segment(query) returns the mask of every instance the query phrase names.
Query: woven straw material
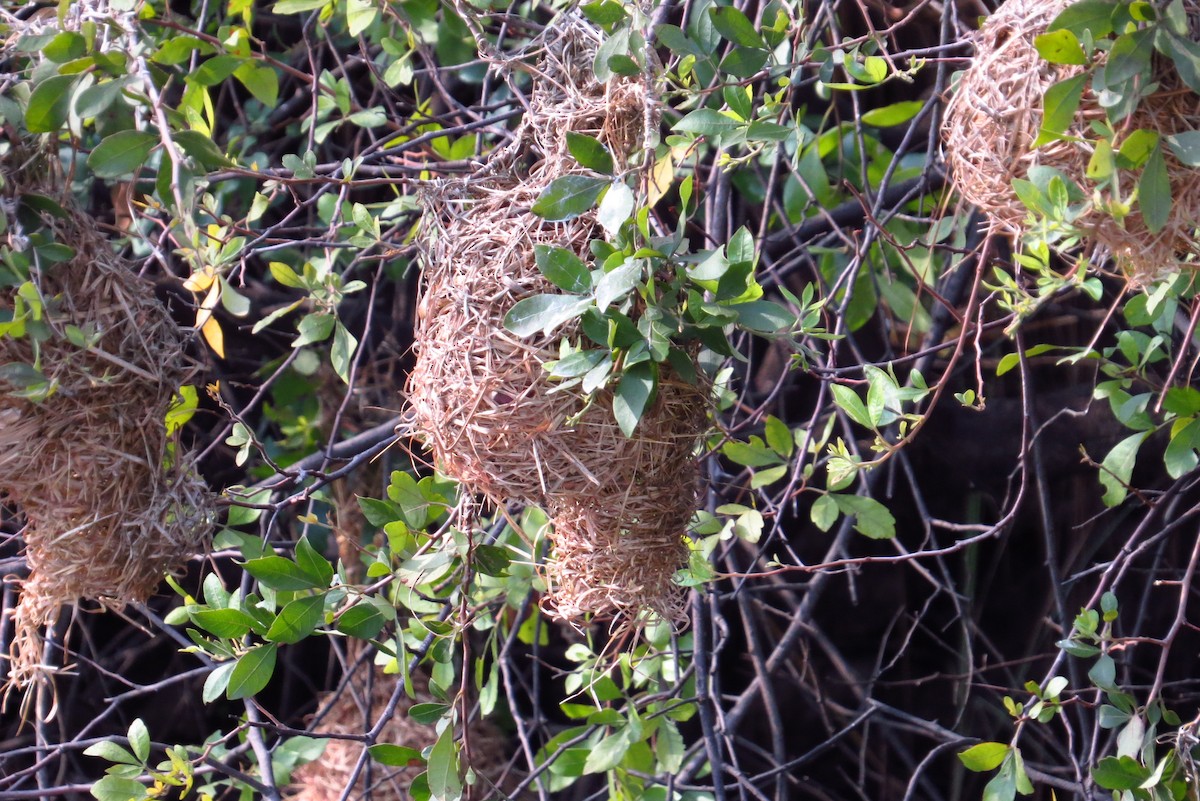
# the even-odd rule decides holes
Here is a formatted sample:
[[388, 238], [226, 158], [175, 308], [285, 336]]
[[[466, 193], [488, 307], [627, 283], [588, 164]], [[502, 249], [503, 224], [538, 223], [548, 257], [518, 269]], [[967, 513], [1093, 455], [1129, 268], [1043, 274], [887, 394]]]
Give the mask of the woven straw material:
[[[350, 789], [349, 798], [369, 798], [375, 801], [409, 801], [411, 783], [423, 770], [421, 766], [395, 767], [369, 761], [370, 771], [360, 771], [356, 781], [351, 780], [364, 748], [362, 741], [329, 738], [319, 759], [296, 768], [287, 795], [290, 801], [340, 801]], [[372, 728], [397, 688], [398, 676], [385, 674], [367, 661], [355, 668], [339, 694], [329, 693], [322, 702], [322, 714], [310, 722], [318, 735], [361, 735]], [[502, 732], [486, 720], [477, 720], [467, 727], [467, 747], [461, 757], [479, 778], [475, 784], [464, 788], [464, 801], [499, 797], [504, 794], [496, 787], [510, 782], [513, 776], [506, 774], [506, 741]], [[427, 679], [420, 673], [412, 676], [416, 699], [402, 695], [393, 714], [384, 725], [377, 742], [409, 747], [419, 751], [434, 744], [438, 736], [434, 725], [415, 722], [408, 714], [413, 704], [437, 700], [429, 693]]]
[[[1011, 186], [1013, 178], [1025, 178], [1034, 165], [1057, 168], [1081, 186], [1087, 186], [1086, 169], [1094, 151], [1088, 122], [1103, 119], [1105, 114], [1090, 90], [1085, 90], [1074, 124], [1065, 132], [1073, 140], [1059, 140], [1031, 150], [1041, 124], [1044, 93], [1054, 84], [1080, 73], [1081, 67], [1052, 65], [1039, 56], [1033, 42], [1071, 0], [1008, 0], [985, 22], [976, 39], [976, 56], [970, 68], [964, 73], [948, 106], [943, 131], [947, 160], [956, 189], [968, 201], [987, 213], [998, 228], [1019, 235], [1028, 213]], [[1112, 253], [1120, 269], [1139, 282], [1173, 270], [1197, 267], [1196, 225], [1200, 215], [1200, 172], [1183, 164], [1164, 146], [1173, 202], [1171, 216], [1163, 230], [1151, 234], [1137, 210], [1120, 223], [1101, 208], [1090, 208], [1076, 223], [1085, 236]], [[1141, 128], [1156, 131], [1163, 137], [1200, 127], [1200, 98], [1181, 83], [1176, 73], [1159, 59], [1157, 73], [1160, 85], [1125, 123], [1129, 130]], [[1140, 171], [1120, 171], [1119, 184], [1127, 194], [1136, 184]], [[1196, 0], [1185, 3], [1192, 20], [1200, 9]]]
[[686, 553], [681, 540], [694, 505], [696, 473], [692, 452], [705, 424], [706, 393], [663, 375], [657, 402], [648, 409], [632, 438], [624, 438], [613, 419], [611, 390], [600, 391], [590, 400], [576, 389], [563, 390], [548, 378], [542, 364], [558, 358], [560, 339], [581, 340], [577, 324], [569, 323], [543, 334], [520, 338], [504, 328], [504, 315], [521, 299], [559, 291], [538, 271], [533, 250], [538, 245], [562, 247], [588, 259], [588, 242], [600, 233], [592, 211], [558, 224], [545, 221], [528, 210], [555, 179], [570, 174], [588, 174], [567, 151], [567, 132], [586, 134], [604, 142], [620, 170], [641, 144], [646, 124], [657, 123], [652, 95], [640, 79], [615, 78], [607, 84], [597, 83], [590, 68], [600, 36], [578, 15], [565, 14], [546, 35], [553, 45], [540, 52], [527, 112], [511, 144], [493, 156], [482, 170], [466, 179], [428, 189], [422, 226], [423, 274], [415, 342], [416, 363], [406, 388], [415, 428], [429, 446], [439, 469], [498, 506], [511, 501], [544, 506], [555, 522], [555, 559], [546, 571], [551, 586], [546, 606], [561, 617], [635, 615], [641, 608], [674, 614], [680, 604], [670, 579]]
[[[38, 364], [56, 389], [45, 401], [33, 402], [13, 395], [12, 387], [0, 380], [0, 495], [25, 516], [26, 558], [31, 572], [16, 612], [16, 637], [12, 646], [12, 682], [19, 686], [37, 675], [42, 656], [40, 629], [55, 620], [62, 605], [88, 599], [116, 607], [148, 597], [164, 575], [200, 549], [212, 514], [212, 497], [182, 457], [165, 468], [169, 453], [164, 418], [177, 389], [192, 372], [185, 360], [181, 333], [154, 295], [153, 285], [134, 274], [129, 265], [115, 255], [91, 219], [76, 211], [62, 189], [56, 160], [44, 151], [12, 152], [3, 198], [13, 206], [28, 192], [53, 197], [66, 212], [65, 218], [49, 218], [59, 242], [74, 248], [76, 254], [67, 262], [33, 269], [31, 281], [47, 307], [52, 336], [34, 347], [31, 337], [0, 336], [0, 364]], [[63, 334], [69, 325], [99, 334], [87, 349], [70, 343]], [[0, 311], [14, 310], [15, 289], [0, 288]]]

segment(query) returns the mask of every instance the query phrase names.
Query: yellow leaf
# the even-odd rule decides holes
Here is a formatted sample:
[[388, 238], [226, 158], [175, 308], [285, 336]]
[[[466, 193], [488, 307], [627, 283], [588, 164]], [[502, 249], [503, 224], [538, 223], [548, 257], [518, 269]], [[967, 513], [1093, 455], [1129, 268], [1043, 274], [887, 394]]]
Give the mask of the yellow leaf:
[[211, 267], [206, 266], [203, 271], [194, 273], [184, 282], [184, 288], [197, 293], [203, 292], [209, 289], [214, 281], [214, 272]]
[[648, 206], [653, 207], [666, 193], [672, 185], [674, 178], [674, 161], [669, 151], [665, 156], [657, 161], [650, 175], [649, 198]]
[[204, 338], [209, 345], [218, 356], [223, 359], [225, 358], [223, 335], [222, 329], [216, 319], [209, 315], [201, 328], [201, 332]]

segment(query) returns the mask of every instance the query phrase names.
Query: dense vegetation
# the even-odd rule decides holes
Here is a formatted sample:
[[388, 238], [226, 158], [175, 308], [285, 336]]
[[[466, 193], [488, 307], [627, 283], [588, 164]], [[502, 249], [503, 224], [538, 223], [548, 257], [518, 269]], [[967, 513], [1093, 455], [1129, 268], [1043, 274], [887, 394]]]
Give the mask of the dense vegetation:
[[[0, 11], [0, 447], [19, 450], [13, 419], [47, 412], [70, 393], [51, 362], [104, 349], [101, 328], [65, 323], [71, 290], [55, 283], [102, 239], [191, 336], [171, 375], [189, 375], [162, 416], [171, 469], [194, 471], [217, 496], [210, 538], [157, 595], [99, 615], [95, 596], [49, 626], [32, 679], [10, 688], [0, 738], [0, 798], [375, 798], [852, 799], [1195, 798], [1198, 713], [1193, 586], [1199, 558], [1200, 460], [1194, 176], [1200, 157], [1198, 10], [1193, 3], [1101, 0], [1039, 5], [992, 39], [976, 39], [992, 1], [772, 0], [565, 4], [350, 0], [93, 0]], [[675, 502], [701, 485], [684, 545], [667, 536], [667, 594], [627, 595], [610, 575], [602, 603], [563, 597], [566, 526], [543, 476], [504, 477], [542, 487], [497, 508], [438, 472], [403, 391], [427, 329], [431, 254], [468, 228], [484, 238], [519, 229], [543, 232], [522, 258], [538, 270], [495, 330], [497, 341], [553, 347], [544, 380], [619, 433], [611, 452], [664, 437], [661, 410], [682, 397], [700, 426], [694, 458], [677, 453]], [[1012, 213], [965, 203], [942, 154], [947, 105], [977, 43], [999, 48], [1028, 34], [1034, 153], [1085, 152], [1081, 158], [1013, 159]], [[0, 650], [15, 655], [11, 611], [37, 567], [24, 545], [34, 517], [0, 474], [0, 563], [6, 572]], [[472, 182], [512, 176], [483, 225]], [[1112, 231], [1154, 244], [1154, 263], [1103, 237]], [[1186, 106], [1163, 128], [1153, 110], [1164, 95]], [[647, 563], [651, 547], [626, 537], [625, 562]], [[576, 106], [599, 98], [603, 114], [585, 119]], [[489, 415], [520, 402], [499, 391]], [[652, 483], [643, 464], [626, 486]], [[78, 208], [95, 226], [70, 226]]]

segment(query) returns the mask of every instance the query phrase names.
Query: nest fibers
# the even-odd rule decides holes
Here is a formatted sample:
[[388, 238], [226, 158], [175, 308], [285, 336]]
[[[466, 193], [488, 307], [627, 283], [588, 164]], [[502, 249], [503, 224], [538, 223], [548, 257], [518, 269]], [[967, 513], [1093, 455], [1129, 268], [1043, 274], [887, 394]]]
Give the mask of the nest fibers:
[[[964, 73], [949, 104], [943, 130], [947, 159], [956, 187], [965, 199], [989, 214], [995, 225], [1019, 234], [1028, 213], [1011, 186], [1014, 178], [1026, 178], [1030, 168], [1039, 165], [1056, 168], [1081, 186], [1087, 185], [1086, 169], [1095, 147], [1089, 139], [1089, 121], [1104, 119], [1104, 112], [1091, 89], [1085, 90], [1074, 124], [1065, 132], [1073, 140], [1059, 140], [1032, 150], [1041, 124], [1044, 93], [1051, 85], [1079, 74], [1081, 67], [1049, 64], [1037, 52], [1033, 41], [1072, 0], [1008, 0], [985, 22], [976, 40], [976, 55], [971, 67]], [[1119, 222], [1101, 208], [1090, 208], [1075, 223], [1085, 236], [1110, 251], [1124, 272], [1141, 281], [1181, 268], [1198, 268], [1197, 221], [1200, 217], [1200, 171], [1180, 163], [1169, 148], [1163, 146], [1173, 201], [1169, 220], [1161, 232], [1151, 233], [1137, 210]], [[1148, 129], [1163, 137], [1200, 128], [1200, 98], [1183, 84], [1174, 68], [1156, 55], [1158, 90], [1142, 101], [1126, 123], [1129, 130]], [[1121, 170], [1119, 183], [1125, 193], [1137, 184], [1138, 171]], [[1184, 0], [1195, 38], [1200, 0]]]
[[[393, 767], [371, 761], [354, 777], [365, 746], [361, 739], [328, 738], [321, 757], [294, 770], [287, 798], [291, 801], [340, 801], [343, 797], [368, 798], [377, 801], [408, 801], [413, 780], [424, 770], [420, 766]], [[368, 661], [361, 661], [347, 677], [341, 690], [325, 697], [321, 712], [310, 723], [317, 735], [348, 735], [356, 737], [371, 729], [397, 689], [398, 675], [384, 673]], [[492, 798], [512, 783], [513, 775], [507, 772], [506, 736], [487, 720], [479, 719], [467, 726], [463, 741], [462, 760], [477, 776], [476, 782], [464, 788], [464, 800]], [[419, 752], [435, 743], [438, 733], [434, 724], [423, 724], [411, 719], [409, 711], [414, 704], [436, 700], [429, 691], [427, 678], [414, 672], [412, 679], [415, 698], [401, 696], [393, 714], [384, 725], [377, 738], [378, 742], [408, 747]]]
[[692, 452], [706, 422], [705, 391], [664, 374], [655, 403], [648, 408], [632, 438], [624, 438], [612, 418], [610, 391], [600, 391], [591, 401], [576, 389], [559, 390], [547, 379], [543, 364], [557, 358], [562, 337], [580, 341], [578, 327], [570, 323], [549, 333], [520, 338], [503, 327], [504, 316], [520, 299], [558, 291], [538, 270], [533, 252], [536, 245], [564, 247], [587, 259], [588, 242], [600, 232], [592, 212], [562, 223], [549, 223], [528, 211], [551, 181], [571, 173], [586, 173], [569, 154], [565, 134], [575, 131], [604, 142], [621, 171], [644, 140], [644, 132], [658, 121], [647, 85], [640, 79], [615, 78], [606, 84], [597, 83], [590, 68], [600, 39], [597, 31], [575, 14], [566, 14], [548, 30], [534, 76], [527, 114], [513, 140], [474, 176], [428, 189], [422, 226], [423, 278], [414, 349], [418, 358], [406, 388], [416, 428], [429, 445], [439, 469], [497, 505], [515, 501], [543, 506], [554, 521], [554, 559], [547, 569], [549, 609], [561, 617], [633, 615], [646, 608], [675, 619], [680, 613], [680, 594], [670, 580], [687, 553], [681, 539], [694, 506], [697, 472]]
[[[54, 622], [62, 605], [87, 598], [116, 607], [148, 597], [166, 573], [199, 549], [211, 515], [211, 499], [202, 482], [177, 454], [173, 460], [164, 419], [179, 386], [189, 377], [180, 331], [154, 296], [153, 286], [133, 273], [100, 234], [94, 220], [76, 211], [63, 189], [56, 158], [40, 149], [23, 154], [18, 148], [0, 160], [6, 168], [0, 198], [8, 211], [7, 244], [33, 261], [28, 285], [44, 305], [47, 336], [35, 345], [32, 336], [0, 335], [0, 363], [15, 372], [0, 373], [0, 499], [15, 505], [25, 518], [26, 558], [30, 572], [15, 613], [16, 635], [12, 647], [10, 681], [18, 687], [37, 676], [42, 659], [40, 629]], [[69, 261], [40, 265], [27, 244], [34, 230], [52, 232], [56, 241], [75, 250]], [[20, 397], [11, 377], [24, 366], [37, 364], [54, 391], [37, 402]], [[18, 290], [0, 285], [0, 313], [13, 313]], [[37, 196], [54, 198], [62, 214], [35, 210]], [[82, 346], [67, 340], [71, 326], [88, 339]]]

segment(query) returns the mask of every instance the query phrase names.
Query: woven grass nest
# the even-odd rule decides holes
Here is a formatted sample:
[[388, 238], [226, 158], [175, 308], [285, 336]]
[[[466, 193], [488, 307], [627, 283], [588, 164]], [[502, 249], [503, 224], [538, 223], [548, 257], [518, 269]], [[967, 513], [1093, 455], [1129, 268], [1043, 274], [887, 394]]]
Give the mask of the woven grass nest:
[[[1009, 0], [986, 20], [975, 40], [976, 55], [948, 105], [943, 135], [954, 184], [963, 197], [989, 215], [996, 227], [1019, 234], [1028, 212], [1011, 187], [1013, 178], [1025, 178], [1031, 167], [1039, 165], [1057, 168], [1081, 186], [1086, 186], [1086, 169], [1093, 152], [1088, 122], [1104, 119], [1104, 112], [1091, 90], [1085, 90], [1074, 124], [1066, 133], [1076, 141], [1059, 140], [1031, 150], [1041, 124], [1043, 95], [1051, 85], [1080, 73], [1081, 67], [1048, 64], [1037, 52], [1033, 42], [1072, 0]], [[1200, 170], [1181, 164], [1168, 147], [1164, 149], [1173, 202], [1169, 220], [1162, 230], [1151, 234], [1137, 209], [1121, 223], [1097, 207], [1089, 210], [1075, 223], [1086, 238], [1108, 250], [1124, 273], [1140, 282], [1181, 268], [1196, 269], [1200, 264], [1196, 233], [1200, 210]], [[1157, 57], [1159, 88], [1123, 123], [1129, 130], [1148, 129], [1163, 137], [1200, 128], [1200, 98], [1183, 84], [1173, 67]], [[1200, 0], [1184, 0], [1194, 35], [1200, 29]], [[1135, 186], [1139, 171], [1121, 171], [1121, 186]]]
[[[164, 575], [200, 549], [213, 512], [210, 493], [178, 453], [170, 464], [164, 417], [179, 386], [191, 376], [181, 334], [151, 287], [114, 253], [92, 219], [77, 210], [63, 188], [57, 157], [42, 148], [15, 148], [0, 160], [0, 196], [9, 211], [8, 245], [21, 252], [27, 224], [54, 232], [56, 241], [75, 250], [69, 261], [32, 266], [30, 282], [46, 306], [51, 335], [34, 348], [32, 336], [0, 336], [0, 365], [38, 365], [55, 388], [50, 396], [37, 402], [19, 397], [13, 384], [0, 375], [0, 498], [25, 516], [25, 555], [30, 572], [15, 612], [16, 635], [12, 645], [10, 683], [21, 687], [42, 670], [41, 628], [54, 622], [62, 607], [86, 598], [116, 608], [151, 595]], [[70, 343], [65, 333], [69, 325], [96, 334], [89, 347]], [[55, 201], [63, 214], [35, 211], [27, 200], [38, 195]], [[0, 313], [14, 311], [16, 289], [0, 286]]]
[[603, 85], [595, 80], [590, 67], [600, 40], [598, 32], [575, 14], [565, 14], [545, 34], [546, 46], [536, 66], [528, 111], [513, 140], [480, 171], [466, 179], [434, 186], [425, 193], [422, 228], [423, 274], [415, 341], [416, 363], [406, 389], [416, 431], [425, 439], [440, 470], [496, 505], [519, 502], [545, 507], [554, 524], [554, 557], [544, 572], [549, 586], [544, 606], [563, 619], [631, 617], [648, 608], [675, 620], [681, 615], [681, 594], [671, 579], [687, 554], [682, 538], [696, 498], [697, 468], [692, 453], [706, 420], [706, 391], [663, 373], [656, 401], [647, 409], [632, 438], [625, 438], [613, 420], [610, 391], [598, 392], [591, 402], [576, 390], [557, 391], [541, 365], [558, 357], [561, 338], [581, 339], [577, 327], [569, 323], [546, 334], [521, 338], [504, 329], [503, 318], [516, 302], [533, 295], [559, 291], [539, 273], [533, 253], [536, 244], [567, 248], [587, 260], [589, 241], [600, 233], [592, 212], [561, 223], [548, 223], [528, 210], [554, 178], [584, 171], [567, 152], [567, 132], [597, 137], [613, 155], [619, 172], [642, 143], [647, 120], [657, 123], [652, 89], [640, 79], [616, 78]]
[[[394, 767], [371, 762], [369, 775], [364, 769], [351, 781], [364, 747], [360, 740], [329, 738], [320, 758], [295, 769], [287, 797], [292, 801], [340, 801], [352, 784], [351, 798], [369, 798], [375, 801], [409, 801], [412, 782], [422, 770], [420, 766]], [[319, 734], [360, 735], [372, 728], [396, 689], [399, 676], [386, 674], [366, 660], [352, 670], [340, 691], [324, 696], [319, 713], [309, 722]], [[486, 720], [477, 720], [468, 725], [462, 759], [478, 776], [476, 783], [465, 787], [463, 797], [466, 801], [506, 796], [502, 791], [514, 777], [507, 772], [506, 736]], [[427, 678], [415, 673], [412, 677], [416, 698], [402, 696], [392, 716], [383, 727], [377, 742], [405, 746], [419, 751], [434, 744], [438, 736], [434, 725], [417, 723], [407, 713], [414, 704], [434, 700], [428, 689]]]

